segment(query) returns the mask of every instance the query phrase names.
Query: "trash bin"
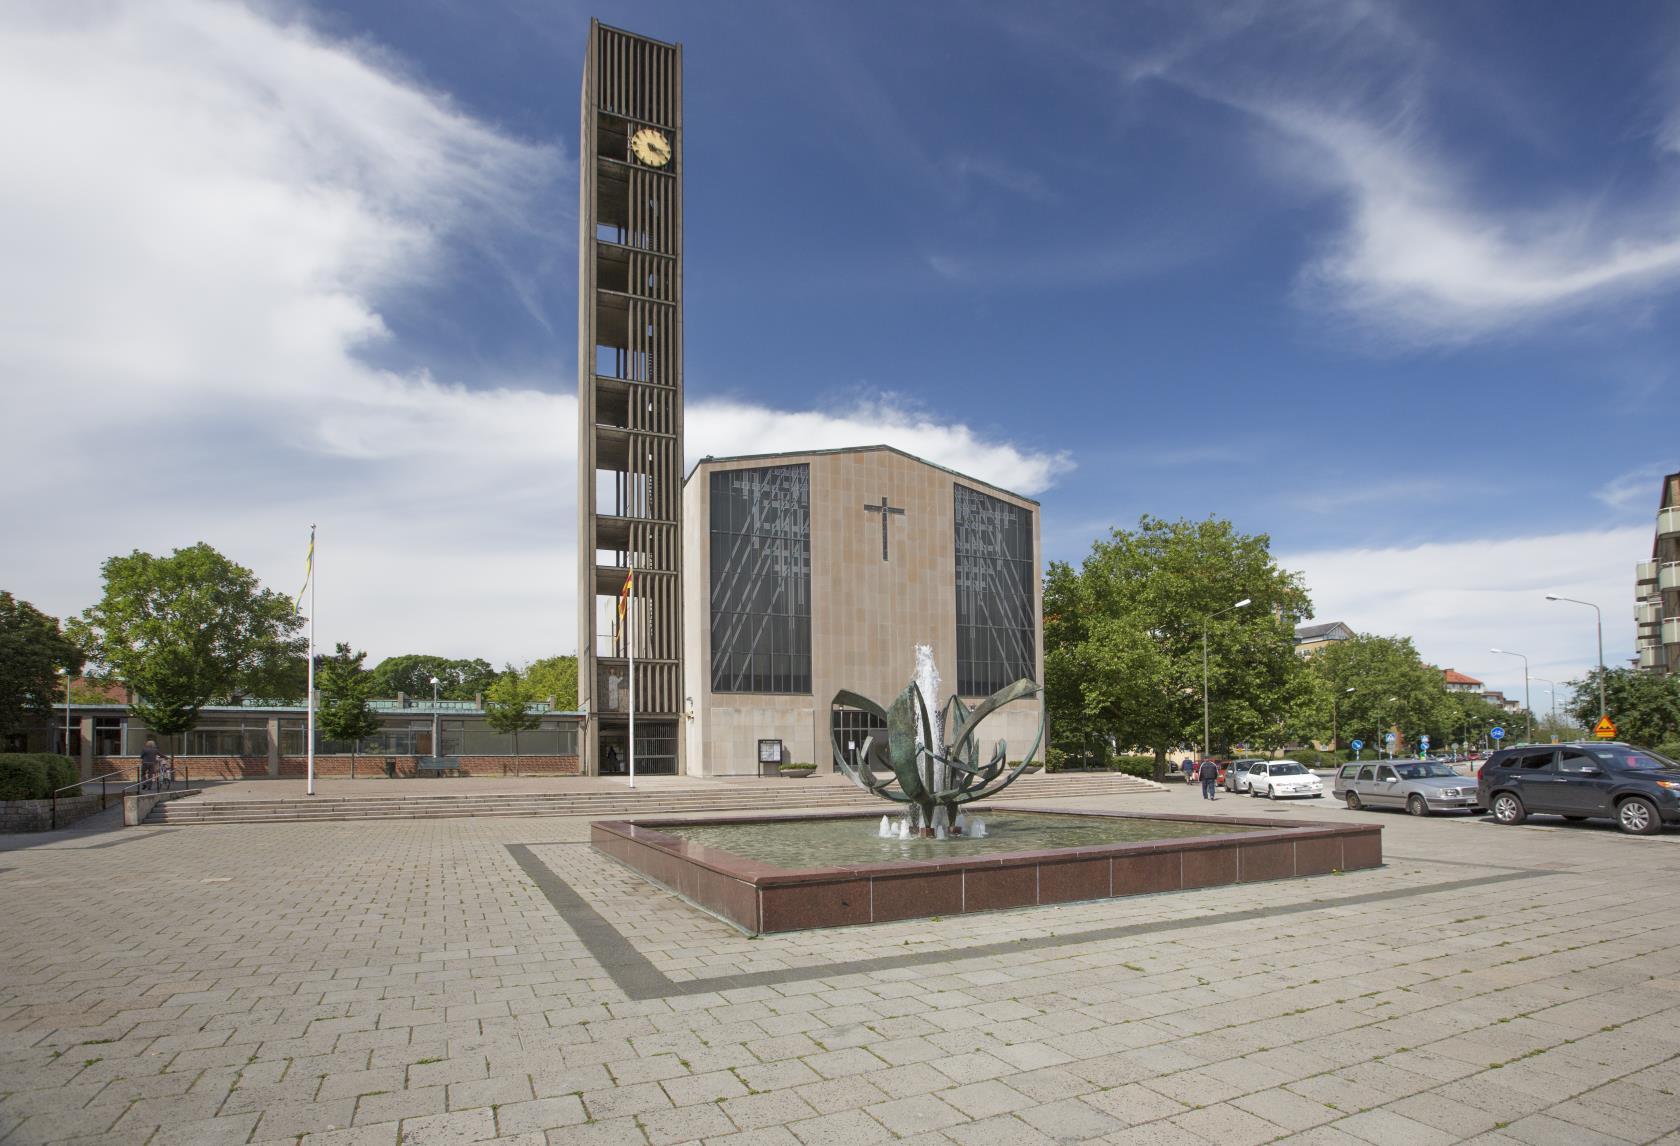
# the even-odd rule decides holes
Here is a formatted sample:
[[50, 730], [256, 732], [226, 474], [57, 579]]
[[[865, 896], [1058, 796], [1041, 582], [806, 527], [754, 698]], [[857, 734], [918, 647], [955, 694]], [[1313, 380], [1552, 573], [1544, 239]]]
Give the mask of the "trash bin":
[[395, 778], [396, 774], [396, 762], [395, 758], [385, 758], [384, 763], [384, 770], [387, 778]]

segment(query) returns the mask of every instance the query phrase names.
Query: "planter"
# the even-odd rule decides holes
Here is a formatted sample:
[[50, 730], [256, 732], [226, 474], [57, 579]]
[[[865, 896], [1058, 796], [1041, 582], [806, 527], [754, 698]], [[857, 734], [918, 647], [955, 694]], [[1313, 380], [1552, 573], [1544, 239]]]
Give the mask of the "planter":
[[794, 779], [801, 779], [810, 777], [815, 771], [815, 767], [811, 768], [797, 769], [784, 768], [780, 769], [779, 773], [783, 778]]

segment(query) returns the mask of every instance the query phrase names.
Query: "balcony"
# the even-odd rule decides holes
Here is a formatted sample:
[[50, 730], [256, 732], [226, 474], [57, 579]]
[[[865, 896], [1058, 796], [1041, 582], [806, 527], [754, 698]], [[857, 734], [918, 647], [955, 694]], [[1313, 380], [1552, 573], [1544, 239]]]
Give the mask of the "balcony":
[[1657, 533], [1658, 537], [1680, 535], [1680, 506], [1672, 506], [1659, 510], [1657, 517]]
[[1680, 589], [1680, 561], [1661, 565], [1658, 574], [1658, 587], [1662, 590], [1669, 590]]
[[1662, 611], [1660, 602], [1648, 601], [1641, 601], [1636, 604], [1634, 612], [1636, 623], [1642, 627], [1655, 626], [1663, 621]]
[[1664, 619], [1661, 624], [1661, 640], [1664, 645], [1680, 644], [1680, 617]]
[[1642, 648], [1639, 652], [1639, 667], [1643, 670], [1659, 670], [1666, 667], [1665, 651], [1661, 646]]
[[1636, 563], [1636, 583], [1641, 589], [1645, 586], [1654, 584], [1658, 578], [1658, 562], [1654, 561], [1643, 561]]

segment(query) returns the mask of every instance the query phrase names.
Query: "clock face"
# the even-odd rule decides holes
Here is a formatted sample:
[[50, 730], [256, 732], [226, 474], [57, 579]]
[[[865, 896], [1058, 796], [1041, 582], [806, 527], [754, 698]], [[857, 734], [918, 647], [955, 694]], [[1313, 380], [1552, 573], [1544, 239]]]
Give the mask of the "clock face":
[[670, 141], [660, 132], [651, 128], [641, 128], [634, 133], [630, 140], [631, 153], [641, 162], [651, 167], [663, 167], [670, 161], [672, 154]]

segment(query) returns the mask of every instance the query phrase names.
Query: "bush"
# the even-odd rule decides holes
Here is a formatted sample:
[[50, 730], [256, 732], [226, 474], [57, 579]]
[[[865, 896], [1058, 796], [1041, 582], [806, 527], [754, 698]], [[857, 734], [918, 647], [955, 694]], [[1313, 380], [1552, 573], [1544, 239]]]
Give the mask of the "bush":
[[[55, 789], [76, 784], [78, 777], [77, 764], [69, 757], [47, 753], [17, 753], [0, 755], [0, 800], [48, 799]], [[61, 794], [68, 796], [79, 794], [79, 788]]]
[[1153, 755], [1119, 755], [1111, 760], [1110, 767], [1114, 771], [1147, 779], [1153, 778], [1155, 774], [1155, 759]]
[[784, 762], [778, 766], [780, 771], [810, 771], [815, 769], [815, 764], [802, 762]]

